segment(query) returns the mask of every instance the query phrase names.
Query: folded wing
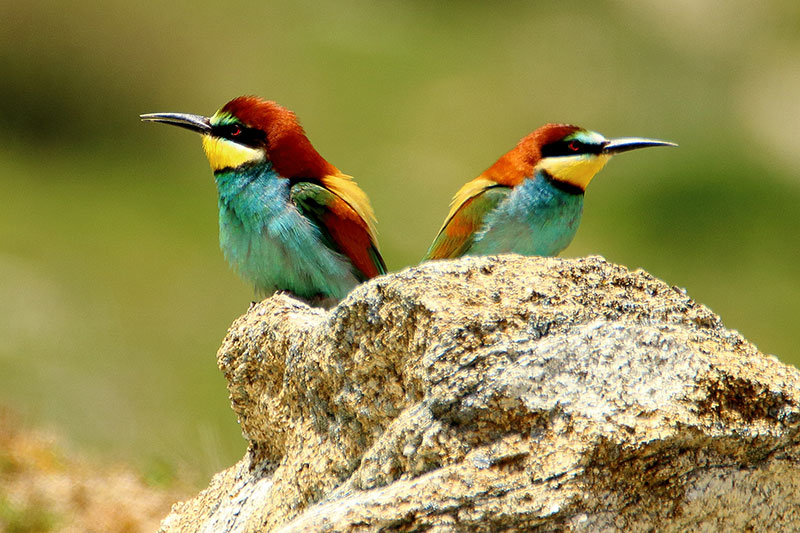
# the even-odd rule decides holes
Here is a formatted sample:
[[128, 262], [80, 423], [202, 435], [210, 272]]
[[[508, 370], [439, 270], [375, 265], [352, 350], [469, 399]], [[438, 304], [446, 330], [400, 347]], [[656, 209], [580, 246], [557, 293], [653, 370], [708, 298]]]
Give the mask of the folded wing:
[[372, 227], [372, 220], [365, 220], [359, 211], [369, 218], [372, 212], [368, 204], [357, 209], [349, 203], [339, 194], [319, 183], [303, 181], [298, 181], [291, 186], [291, 199], [301, 213], [319, 228], [324, 242], [332, 250], [345, 256], [351, 261], [354, 275], [361, 281], [386, 273], [386, 268], [379, 251]]
[[451, 209], [439, 233], [429, 249], [424, 260], [455, 258], [467, 254], [474, 241], [475, 234], [482, 228], [485, 216], [498, 206], [510, 193], [511, 188], [488, 179], [479, 178], [468, 183], [456, 194], [451, 205]]

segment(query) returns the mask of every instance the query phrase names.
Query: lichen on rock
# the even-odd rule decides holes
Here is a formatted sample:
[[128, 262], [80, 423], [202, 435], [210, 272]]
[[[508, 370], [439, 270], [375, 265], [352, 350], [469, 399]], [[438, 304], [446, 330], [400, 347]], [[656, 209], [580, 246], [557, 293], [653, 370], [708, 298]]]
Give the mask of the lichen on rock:
[[580, 259], [526, 258], [510, 255], [428, 263], [364, 283], [330, 312], [312, 308], [282, 294], [256, 304], [232, 325], [218, 353], [218, 364], [227, 379], [232, 405], [250, 446], [243, 460], [217, 475], [195, 499], [176, 505], [161, 530], [251, 531], [434, 530], [540, 530], [631, 531], [707, 529], [791, 530], [800, 528], [800, 464], [798, 460], [800, 372], [761, 353], [738, 333], [725, 329], [718, 317], [684, 293], [641, 270], [632, 271], [594, 256]]

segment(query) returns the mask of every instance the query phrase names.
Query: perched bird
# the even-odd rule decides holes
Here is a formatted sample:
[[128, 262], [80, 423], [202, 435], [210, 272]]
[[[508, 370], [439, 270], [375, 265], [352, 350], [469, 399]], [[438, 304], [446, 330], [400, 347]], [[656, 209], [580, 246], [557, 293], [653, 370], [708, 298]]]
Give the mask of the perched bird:
[[465, 255], [488, 255], [513, 252], [523, 255], [555, 256], [572, 241], [577, 230], [582, 212], [585, 188], [614, 154], [652, 146], [678, 146], [670, 142], [638, 138], [607, 139], [598, 133], [572, 125], [546, 124], [525, 137], [513, 148], [478, 177], [464, 185], [453, 198], [450, 211], [424, 259], [456, 258]]
[[267, 296], [276, 291], [286, 291], [313, 304], [328, 306], [342, 298], [358, 283], [387, 272], [376, 241], [374, 214], [367, 197], [350, 176], [344, 174], [322, 157], [313, 147], [293, 112], [275, 103], [251, 95], [232, 99], [211, 117], [179, 113], [157, 113], [140, 115], [141, 120], [179, 126], [202, 134], [203, 147], [214, 175], [218, 193], [220, 246], [228, 262], [243, 279], [253, 284], [259, 295]]

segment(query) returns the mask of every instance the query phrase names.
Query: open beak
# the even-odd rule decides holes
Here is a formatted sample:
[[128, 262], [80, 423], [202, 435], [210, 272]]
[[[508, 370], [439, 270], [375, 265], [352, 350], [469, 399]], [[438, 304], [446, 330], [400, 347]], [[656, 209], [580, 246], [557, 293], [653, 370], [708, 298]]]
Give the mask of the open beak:
[[656, 146], [679, 146], [675, 143], [665, 141], [640, 138], [620, 138], [618, 139], [611, 139], [603, 148], [603, 153], [606, 154], [613, 155], [624, 152], [637, 149]]
[[205, 116], [181, 113], [153, 113], [149, 114], [144, 114], [140, 115], [141, 121], [165, 123], [185, 128], [205, 135], [211, 133], [211, 128], [210, 119]]

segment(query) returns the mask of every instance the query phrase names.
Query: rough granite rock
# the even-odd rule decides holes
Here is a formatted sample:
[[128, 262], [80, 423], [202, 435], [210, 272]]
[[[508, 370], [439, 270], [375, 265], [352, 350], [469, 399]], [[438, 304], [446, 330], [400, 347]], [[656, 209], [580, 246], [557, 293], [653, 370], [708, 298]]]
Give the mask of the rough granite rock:
[[498, 256], [429, 263], [367, 282], [329, 312], [309, 307], [281, 294], [256, 304], [233, 324], [218, 354], [218, 364], [228, 381], [231, 401], [250, 446], [243, 460], [212, 478], [211, 485], [192, 500], [176, 504], [162, 524], [162, 531], [504, 531], [800, 531], [800, 372], [760, 352], [704, 306], [642, 270], [631, 271], [597, 257], [569, 259]]

